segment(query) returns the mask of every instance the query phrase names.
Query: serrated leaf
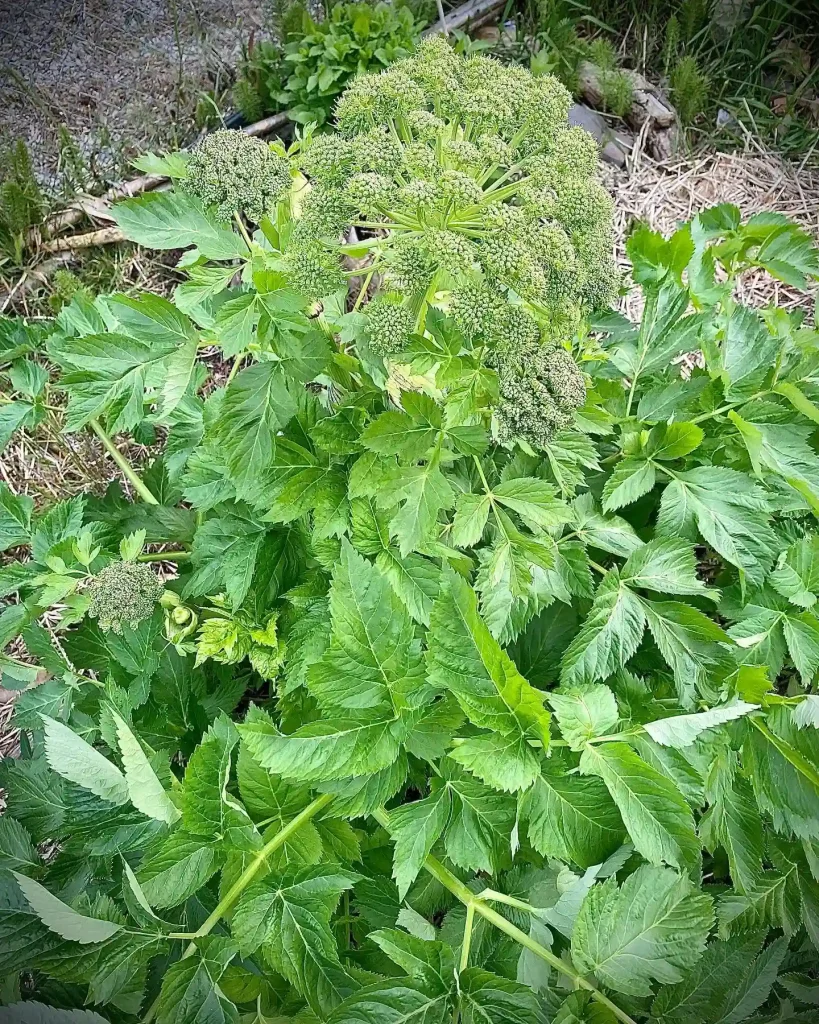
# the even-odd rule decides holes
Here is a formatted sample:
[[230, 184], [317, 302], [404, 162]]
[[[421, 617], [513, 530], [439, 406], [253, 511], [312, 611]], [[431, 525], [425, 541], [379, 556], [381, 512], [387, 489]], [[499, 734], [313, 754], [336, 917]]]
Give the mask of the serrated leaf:
[[227, 226], [218, 223], [207, 214], [198, 198], [182, 190], [171, 193], [153, 192], [115, 204], [113, 216], [129, 240], [153, 249], [172, 249], [196, 246], [206, 259], [227, 260], [249, 256], [245, 242]]
[[27, 869], [31, 871], [36, 871], [41, 868], [43, 864], [32, 842], [29, 834], [23, 825], [6, 813], [0, 819], [0, 870], [15, 870]]
[[287, 735], [278, 732], [272, 724], [261, 726], [258, 721], [239, 726], [240, 733], [254, 758], [267, 770], [291, 779], [304, 782], [325, 781], [370, 774], [389, 767], [399, 755], [401, 740], [406, 732], [406, 726], [400, 719], [391, 716], [363, 723], [353, 719], [328, 719], [303, 726]]
[[451, 797], [448, 787], [441, 787], [423, 799], [404, 804], [390, 812], [390, 832], [395, 844], [393, 862], [393, 876], [398, 886], [399, 897], [402, 901], [408, 889], [415, 880], [432, 848], [442, 834], [449, 820], [451, 809]]
[[122, 930], [122, 925], [109, 921], [92, 918], [79, 913], [49, 892], [50, 891], [31, 878], [13, 871], [14, 876], [27, 901], [44, 925], [64, 939], [82, 944], [103, 943]]
[[652, 980], [667, 984], [682, 981], [682, 969], [692, 967], [702, 955], [713, 920], [711, 898], [695, 890], [691, 882], [668, 868], [643, 865], [630, 875], [619, 889], [614, 876], [590, 889], [581, 908], [572, 937], [572, 958], [582, 971], [593, 973], [606, 985], [627, 995], [648, 996], [652, 994]]
[[142, 747], [128, 725], [116, 712], [112, 711], [130, 799], [133, 805], [147, 816], [170, 825], [179, 819], [180, 813], [169, 797], [156, 775]]
[[385, 929], [370, 933], [368, 938], [376, 943], [381, 950], [409, 976], [431, 991], [448, 992], [452, 987], [455, 971], [454, 957], [451, 948], [442, 942], [424, 940], [396, 929]]
[[523, 678], [492, 636], [478, 612], [475, 593], [460, 577], [451, 572], [446, 578], [433, 608], [428, 643], [428, 666], [430, 683], [453, 693], [470, 721], [480, 728], [491, 729], [507, 737], [518, 736], [524, 739], [528, 733], [548, 745], [548, 713], [544, 709], [542, 696]]
[[624, 665], [637, 650], [645, 628], [645, 613], [643, 603], [620, 578], [617, 570], [611, 570], [604, 578], [599, 586], [591, 609], [579, 632], [575, 636], [564, 653], [562, 661], [561, 682], [565, 685], [588, 683], [607, 678]]
[[545, 764], [541, 767], [541, 774], [525, 797], [524, 809], [528, 822], [528, 840], [541, 855], [577, 864], [584, 869], [602, 862], [621, 846], [626, 833], [620, 814], [603, 782], [596, 777], [583, 777], [562, 772], [558, 767]]
[[210, 936], [198, 941], [195, 953], [172, 964], [164, 975], [157, 1008], [157, 1024], [237, 1024], [238, 1014], [232, 1003], [223, 995], [218, 986], [229, 964], [237, 952], [236, 944], [227, 939]]
[[663, 493], [657, 529], [664, 536], [688, 536], [694, 526], [709, 545], [730, 563], [745, 571], [752, 582], [760, 584], [778, 549], [778, 543], [768, 523], [768, 502], [764, 492], [747, 475], [725, 467], [702, 466], [676, 474]]
[[402, 471], [391, 497], [404, 503], [389, 524], [391, 531], [396, 537], [402, 557], [423, 547], [426, 542], [435, 539], [437, 519], [440, 512], [453, 507], [455, 496], [451, 486], [438, 467], [435, 459], [422, 466], [411, 467]]
[[305, 996], [316, 1013], [326, 1014], [352, 991], [354, 986], [339, 961], [336, 943], [330, 928], [330, 918], [342, 893], [353, 885], [358, 875], [322, 865], [287, 872], [280, 878], [255, 884], [248, 888], [242, 896], [233, 917], [232, 930], [242, 952], [247, 956], [263, 945], [265, 958]]
[[751, 704], [738, 700], [726, 705], [712, 708], [707, 711], [694, 714], [669, 717], [645, 724], [643, 727], [653, 740], [661, 745], [679, 748], [686, 747], [693, 743], [701, 733], [725, 723], [738, 719], [758, 709], [759, 705]]
[[624, 743], [614, 742], [585, 747], [580, 764], [582, 773], [597, 775], [602, 778], [620, 812], [635, 848], [651, 863], [660, 864], [664, 862], [696, 875], [701, 870], [700, 844], [695, 834], [693, 815], [681, 793], [672, 782], [643, 760]]
[[540, 1004], [532, 989], [527, 986], [478, 968], [470, 968], [460, 973], [458, 981], [460, 996], [459, 1003], [463, 1024], [529, 1024], [540, 1024], [542, 1018]]
[[522, 735], [505, 736], [494, 732], [466, 738], [448, 753], [451, 758], [494, 789], [509, 792], [528, 789], [537, 776], [541, 758]]
[[148, 852], [140, 865], [137, 877], [147, 899], [152, 907], [162, 909], [177, 906], [196, 893], [220, 868], [224, 858], [220, 850], [198, 837], [176, 830], [155, 849]]
[[424, 987], [408, 980], [395, 979], [366, 986], [344, 1001], [327, 1019], [327, 1024], [399, 1024], [417, 1021], [426, 1024], [448, 1024], [452, 1013], [448, 994], [428, 994]]
[[692, 546], [684, 541], [670, 538], [659, 538], [650, 541], [632, 553], [621, 570], [621, 579], [631, 586], [669, 594], [709, 596], [716, 600], [719, 596], [709, 594], [696, 572], [697, 564]]
[[572, 749], [581, 750], [587, 741], [597, 736], [605, 735], [613, 730], [619, 719], [619, 713], [614, 695], [607, 685], [595, 684], [551, 693], [549, 699], [562, 734]]
[[424, 683], [423, 662], [412, 619], [385, 576], [346, 541], [342, 543], [341, 556], [335, 567], [330, 591], [331, 641], [323, 656], [309, 668], [307, 676], [308, 689], [328, 714], [375, 716], [399, 713], [402, 709], [419, 706], [428, 690]]
[[611, 512], [632, 503], [653, 489], [656, 481], [656, 472], [652, 463], [646, 459], [628, 458], [620, 462], [606, 482], [602, 494], [604, 511]]
[[9, 1022], [15, 1024], [109, 1024], [106, 1020], [95, 1012], [77, 1009], [56, 1008], [33, 1000], [27, 1000], [23, 1002], [15, 1003], [5, 1007], [9, 1015]]
[[45, 731], [45, 747], [46, 757], [51, 768], [64, 778], [88, 790], [102, 799], [119, 806], [128, 802], [129, 796], [127, 781], [121, 771], [98, 751], [61, 722], [43, 715], [42, 719]]

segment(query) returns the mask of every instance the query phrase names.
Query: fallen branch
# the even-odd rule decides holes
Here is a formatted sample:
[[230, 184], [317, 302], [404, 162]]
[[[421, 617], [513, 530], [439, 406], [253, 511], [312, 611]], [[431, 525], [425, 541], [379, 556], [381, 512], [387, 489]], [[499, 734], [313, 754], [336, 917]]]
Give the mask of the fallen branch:
[[126, 236], [120, 227], [114, 226], [83, 234], [54, 239], [41, 244], [41, 251], [49, 253], [72, 251], [124, 241]]

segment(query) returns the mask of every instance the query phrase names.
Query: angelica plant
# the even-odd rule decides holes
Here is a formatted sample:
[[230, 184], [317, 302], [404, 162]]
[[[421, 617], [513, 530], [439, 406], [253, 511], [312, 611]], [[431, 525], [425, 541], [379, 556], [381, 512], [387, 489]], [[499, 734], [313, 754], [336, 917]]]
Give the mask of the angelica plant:
[[[44, 510], [0, 486], [3, 686], [21, 689], [13, 722], [22, 730], [21, 757], [0, 764], [0, 1019], [74, 1024], [671, 1024], [815, 1020], [817, 942], [816, 844], [819, 842], [819, 419], [818, 333], [796, 314], [739, 301], [737, 283], [747, 269], [803, 289], [819, 277], [819, 257], [808, 234], [782, 216], [704, 210], [667, 239], [642, 227], [628, 240], [632, 282], [644, 292], [640, 325], [576, 295], [563, 303], [512, 282], [535, 237], [491, 247], [493, 226], [526, 215], [520, 192], [474, 211], [477, 235], [442, 224], [381, 227], [344, 247], [374, 259], [347, 267], [316, 168], [338, 142], [300, 139], [281, 158], [297, 163], [291, 185], [253, 231], [182, 184], [187, 168], [169, 157], [181, 188], [121, 203], [118, 222], [136, 241], [165, 249], [185, 248], [174, 296], [77, 296], [62, 309], [49, 334], [49, 356], [66, 397], [64, 429], [93, 431], [123, 476], [105, 495], [77, 496]], [[344, 145], [379, 155], [362, 125], [397, 98], [431, 89], [418, 68], [437, 76], [450, 58], [438, 44], [423, 51], [401, 90], [357, 84], [340, 106]], [[469, 123], [488, 109], [462, 90], [467, 60], [431, 94], [433, 109], [407, 109], [414, 139], [470, 96]], [[397, 169], [405, 147], [394, 104], [391, 186], [429, 195], [438, 181]], [[155, 436], [163, 454], [138, 470], [125, 458], [119, 435]], [[538, 225], [568, 263], [584, 237], [544, 217]], [[491, 186], [466, 172], [445, 187], [478, 200]], [[347, 164], [325, 173], [346, 195]], [[312, 266], [333, 284], [310, 292]]]
[[542, 340], [563, 343], [572, 337], [585, 313], [609, 302], [618, 284], [612, 259], [611, 200], [596, 178], [597, 148], [591, 135], [566, 123], [571, 95], [554, 77], [539, 77], [484, 56], [458, 57], [441, 38], [424, 41], [412, 56], [395, 63], [385, 73], [359, 77], [339, 100], [336, 114], [338, 133], [313, 137], [300, 153], [300, 165], [311, 183], [299, 228], [299, 243], [312, 251], [328, 251], [346, 224], [385, 233], [372, 243], [372, 269], [401, 300], [382, 305], [369, 333], [377, 351], [397, 353], [409, 344], [411, 311], [415, 329], [422, 327], [429, 304], [452, 309], [473, 342], [493, 348], [516, 344], [514, 313], [528, 314], [530, 327]]

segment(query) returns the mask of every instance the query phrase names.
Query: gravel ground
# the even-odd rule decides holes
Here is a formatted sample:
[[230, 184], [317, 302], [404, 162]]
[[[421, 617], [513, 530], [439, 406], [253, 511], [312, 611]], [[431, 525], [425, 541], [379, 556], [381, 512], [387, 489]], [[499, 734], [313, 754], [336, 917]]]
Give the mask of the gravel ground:
[[190, 139], [195, 109], [203, 93], [213, 90], [218, 94], [229, 84], [243, 42], [263, 28], [265, 0], [0, 0], [0, 134], [8, 139], [25, 138], [42, 181], [55, 184], [61, 160], [56, 134], [62, 124], [68, 129], [98, 182], [110, 182], [123, 175], [129, 160], [145, 149], [177, 146]]

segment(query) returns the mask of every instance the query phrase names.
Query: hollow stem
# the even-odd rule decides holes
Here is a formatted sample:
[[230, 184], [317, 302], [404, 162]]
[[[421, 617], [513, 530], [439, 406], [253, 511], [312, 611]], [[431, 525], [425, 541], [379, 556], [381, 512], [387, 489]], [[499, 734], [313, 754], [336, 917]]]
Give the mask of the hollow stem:
[[143, 563], [160, 562], [166, 561], [171, 562], [178, 562], [188, 560], [191, 556], [191, 551], [179, 550], [177, 551], [172, 551], [142, 554], [138, 556], [136, 560]]
[[[333, 798], [333, 794], [321, 794], [309, 804], [294, 818], [270, 839], [256, 855], [241, 875], [231, 887], [199, 929], [191, 936], [192, 940], [182, 955], [183, 960], [195, 954], [196, 948], [195, 940], [207, 936], [225, 915], [231, 911], [246, 888], [252, 883], [270, 855], [287, 842], [293, 834], [329, 804]], [[155, 1017], [158, 1007], [158, 998], [148, 1010], [143, 1020], [143, 1024], [149, 1024]]]
[[[614, 1003], [574, 968], [513, 924], [485, 903], [436, 858], [431, 855], [426, 858], [423, 867], [467, 907], [467, 913], [471, 905], [473, 911], [554, 968], [571, 979], [575, 987], [588, 991], [594, 1000], [607, 1008], [623, 1024], [636, 1024], [633, 1018]], [[381, 808], [373, 812], [373, 816], [389, 833], [390, 829], [389, 816], [385, 809]]]
[[92, 418], [89, 422], [91, 427], [135, 491], [147, 504], [160, 505], [158, 500], [144, 483], [126, 458], [115, 445], [98, 420]]

